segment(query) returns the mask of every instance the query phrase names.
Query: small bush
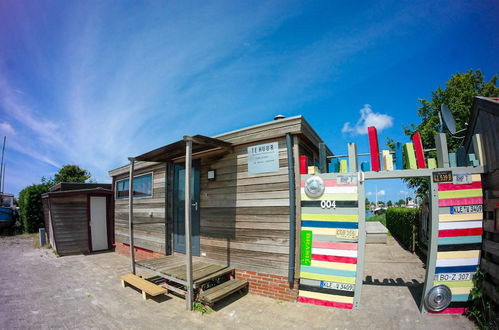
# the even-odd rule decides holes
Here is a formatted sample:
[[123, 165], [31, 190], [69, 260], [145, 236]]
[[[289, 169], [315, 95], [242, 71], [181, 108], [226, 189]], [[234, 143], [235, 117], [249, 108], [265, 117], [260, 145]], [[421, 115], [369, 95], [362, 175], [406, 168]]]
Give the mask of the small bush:
[[386, 213], [386, 226], [392, 235], [394, 237], [400, 242], [403, 247], [414, 253], [413, 248], [417, 243], [419, 238], [418, 222], [419, 214], [419, 209], [401, 208], [389, 208]]
[[379, 215], [375, 215], [370, 217], [365, 221], [369, 221], [369, 222], [373, 221], [377, 221], [381, 223], [386, 227], [386, 214], [381, 214]]
[[42, 200], [41, 195], [49, 191], [51, 185], [42, 183], [43, 184], [34, 184], [25, 188], [20, 192], [19, 196], [19, 200], [20, 214], [23, 226], [24, 232], [29, 233], [33, 233], [37, 232], [39, 228], [44, 228], [44, 216], [43, 211]]

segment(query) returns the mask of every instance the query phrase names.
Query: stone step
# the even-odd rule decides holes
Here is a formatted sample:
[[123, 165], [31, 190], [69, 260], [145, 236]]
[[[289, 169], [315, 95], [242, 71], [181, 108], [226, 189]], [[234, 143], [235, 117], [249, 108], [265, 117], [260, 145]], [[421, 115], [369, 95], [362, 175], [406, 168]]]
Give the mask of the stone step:
[[388, 230], [381, 222], [375, 221], [366, 221], [366, 243], [369, 244], [386, 244], [387, 242], [387, 236]]

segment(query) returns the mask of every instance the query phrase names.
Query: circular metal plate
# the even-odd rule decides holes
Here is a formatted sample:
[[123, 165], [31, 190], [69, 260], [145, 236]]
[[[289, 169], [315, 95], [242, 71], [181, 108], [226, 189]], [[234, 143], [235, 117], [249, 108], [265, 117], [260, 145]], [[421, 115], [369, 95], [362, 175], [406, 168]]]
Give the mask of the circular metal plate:
[[324, 193], [325, 187], [323, 180], [318, 176], [315, 176], [311, 177], [306, 180], [304, 189], [307, 196], [311, 198], [316, 198], [320, 197]]
[[445, 285], [439, 285], [432, 287], [428, 293], [425, 298], [425, 304], [427, 309], [431, 311], [438, 312], [443, 310], [448, 307], [451, 302], [452, 294], [450, 288]]

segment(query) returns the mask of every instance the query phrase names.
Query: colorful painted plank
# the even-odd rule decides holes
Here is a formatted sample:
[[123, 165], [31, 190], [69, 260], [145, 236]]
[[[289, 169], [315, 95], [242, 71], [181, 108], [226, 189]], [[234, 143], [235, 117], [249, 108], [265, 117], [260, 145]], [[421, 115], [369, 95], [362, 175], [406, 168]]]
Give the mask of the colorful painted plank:
[[482, 235], [483, 231], [481, 227], [479, 228], [471, 228], [455, 229], [443, 230], [439, 230], [438, 235], [438, 237], [446, 237], [467, 236], [471, 236]]
[[340, 160], [339, 173], [346, 173], [348, 172], [347, 167], [347, 160]]
[[307, 156], [302, 155], [299, 157], [300, 161], [300, 174], [308, 174], [308, 160]]
[[402, 147], [402, 143], [398, 142], [396, 142], [395, 145], [395, 157], [396, 169], [399, 170], [403, 170], [404, 168], [403, 163], [404, 165]]
[[474, 152], [478, 161], [479, 161], [479, 165], [484, 166], [485, 166], [486, 163], [484, 150], [483, 148], [482, 139], [480, 134], [475, 134], [472, 139], [473, 141], [473, 146]]
[[483, 198], [481, 197], [469, 197], [465, 198], [457, 198], [439, 199], [439, 206], [453, 206], [468, 205], [479, 204], [483, 204]]
[[370, 165], [370, 163], [368, 162], [361, 162], [361, 171], [366, 172], [370, 171], [371, 170]]
[[462, 244], [482, 243], [482, 238], [481, 234], [476, 236], [466, 236], [446, 237], [438, 237], [437, 242], [440, 245]]
[[482, 189], [480, 188], [478, 189], [469, 189], [455, 190], [439, 191], [438, 193], [438, 197], [439, 199], [460, 198], [479, 197], [483, 197]]
[[421, 169], [426, 168], [424, 153], [423, 147], [420, 134], [419, 132], [415, 132], [412, 137], [415, 153], [417, 165], [417, 167]]
[[444, 133], [439, 133], [435, 135], [435, 143], [437, 156], [438, 166], [440, 168], [449, 168], [449, 156], [448, 152], [446, 134]]
[[300, 296], [298, 299], [299, 302], [317, 305], [331, 307], [346, 309], [351, 309], [353, 308], [353, 304], [349, 303], [341, 303], [330, 301], [326, 301], [318, 299], [309, 298]]
[[357, 258], [351, 257], [345, 257], [326, 255], [312, 254], [312, 260], [321, 261], [336, 262], [340, 263], [357, 264]]
[[369, 139], [370, 151], [371, 165], [372, 171], [380, 171], [380, 166], [379, 149], [378, 142], [377, 131], [375, 127], [371, 126], [372, 127], [368, 127], [368, 135]]
[[453, 168], [457, 167], [457, 157], [456, 153], [450, 153], [448, 154], [449, 158], [449, 165], [452, 169]]
[[404, 168], [407, 169], [417, 169], [416, 158], [415, 156], [413, 143], [406, 143], [403, 148], [404, 152]]
[[477, 189], [482, 189], [482, 182], [480, 181], [474, 181], [470, 184], [460, 184], [446, 183], [438, 184], [438, 191], [452, 191], [456, 190]]
[[383, 165], [383, 169], [387, 171], [390, 171], [394, 169], [393, 166], [393, 158], [389, 150], [384, 150], [382, 151]]

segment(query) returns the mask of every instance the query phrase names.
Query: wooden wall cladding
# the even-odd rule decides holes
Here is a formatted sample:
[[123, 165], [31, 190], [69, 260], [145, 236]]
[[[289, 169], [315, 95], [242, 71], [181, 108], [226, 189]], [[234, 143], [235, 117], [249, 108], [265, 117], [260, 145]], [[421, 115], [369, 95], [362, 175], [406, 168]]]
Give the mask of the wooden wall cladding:
[[452, 293], [452, 300], [448, 308], [438, 313], [443, 314], [463, 314], [468, 308], [470, 299], [469, 295], [473, 285], [472, 279], [477, 270], [480, 260], [483, 227], [482, 192], [481, 174], [472, 174], [472, 184], [461, 184], [443, 183], [438, 185], [439, 213], [438, 248], [436, 262], [435, 277], [433, 285], [443, 284], [449, 287]]
[[[136, 176], [152, 172], [153, 174], [153, 193], [151, 197], [139, 198], [134, 198], [134, 244], [138, 247], [156, 252], [165, 253], [166, 236], [165, 235], [165, 180], [166, 164], [160, 164], [154, 166], [140, 169], [135, 172]], [[128, 212], [128, 198], [124, 199], [116, 199], [116, 195], [114, 195], [115, 203], [114, 213], [115, 219], [115, 240], [124, 243], [129, 244]], [[116, 182], [124, 178], [128, 178], [128, 174], [116, 177]]]
[[[358, 241], [358, 203], [357, 184], [339, 184], [336, 179], [324, 179], [325, 189], [324, 194], [318, 198], [310, 198], [304, 191], [305, 181], [309, 176], [302, 176], [301, 187], [301, 223], [302, 227], [301, 244], [302, 248], [299, 293], [300, 302], [339, 308], [352, 309], [353, 307], [357, 265]], [[335, 202], [333, 207], [331, 201]]]
[[87, 199], [86, 195], [75, 195], [77, 196], [59, 197], [50, 197], [50, 203], [51, 219], [54, 239], [58, 254], [63, 255], [73, 254], [85, 252], [89, 252], [88, 224], [87, 211]]
[[[217, 263], [229, 264], [238, 269], [276, 275], [286, 276], [288, 271], [289, 239], [289, 188], [286, 143], [284, 137], [255, 143], [236, 146], [232, 153], [216, 158], [203, 158], [201, 163], [200, 230], [201, 256]], [[248, 174], [248, 165], [247, 148], [253, 145], [269, 142], [278, 142], [279, 150], [279, 168], [278, 172], [255, 174]], [[216, 170], [216, 180], [210, 182], [207, 178], [208, 170]]]

